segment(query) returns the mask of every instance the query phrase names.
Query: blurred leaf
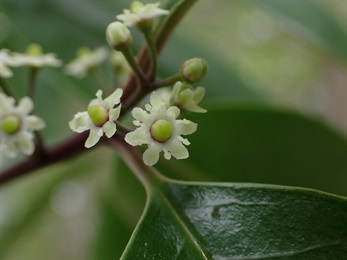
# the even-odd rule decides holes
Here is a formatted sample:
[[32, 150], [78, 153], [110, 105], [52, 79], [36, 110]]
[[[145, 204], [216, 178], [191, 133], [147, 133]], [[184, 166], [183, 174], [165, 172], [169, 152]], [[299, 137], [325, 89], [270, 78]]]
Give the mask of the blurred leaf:
[[346, 50], [347, 42], [347, 32], [337, 21], [334, 16], [325, 9], [321, 5], [318, 1], [307, 0], [303, 1], [273, 0], [264, 1], [246, 0], [247, 2], [263, 8], [277, 15], [277, 18], [283, 22], [286, 26], [292, 30], [292, 32], [301, 38], [306, 40], [320, 49], [322, 49], [332, 54], [338, 60], [347, 65], [347, 54]]
[[[18, 245], [19, 238], [23, 236], [26, 232], [32, 232], [32, 228], [41, 225], [40, 217], [49, 210], [49, 203], [51, 199], [52, 191], [61, 183], [74, 178], [79, 179], [89, 177], [96, 172], [101, 173], [103, 168], [109, 166], [108, 162], [111, 157], [102, 149], [95, 149], [95, 150], [70, 162], [65, 162], [45, 168], [24, 179], [22, 178], [7, 185], [1, 189], [1, 203], [4, 216], [8, 214], [6, 205], [10, 203], [12, 207], [16, 207], [21, 216], [11, 216], [15, 219], [21, 219], [17, 223], [7, 226], [3, 223], [1, 229], [1, 251], [0, 258], [4, 256], [8, 251], [11, 252], [14, 250], [20, 254], [19, 257], [25, 255], [29, 256], [23, 249], [19, 251], [15, 249]], [[99, 158], [105, 162], [105, 167], [101, 167], [93, 162]], [[36, 227], [36, 235], [38, 238], [39, 234]], [[43, 249], [43, 254], [46, 253]]]
[[[317, 189], [342, 195], [347, 195], [346, 185], [347, 181], [347, 139], [318, 120], [311, 119], [293, 112], [252, 104], [233, 104], [226, 102], [211, 102], [205, 115], [191, 114], [187, 118], [198, 123], [198, 131], [187, 138], [192, 142], [189, 148], [190, 157], [186, 160], [165, 163], [161, 164], [161, 171], [167, 175], [177, 177], [177, 172], [181, 171], [180, 178], [191, 180], [204, 180], [263, 183], [298, 186]], [[199, 178], [199, 171], [204, 175]], [[190, 177], [191, 172], [195, 177]]]
[[116, 158], [113, 163], [114, 167], [111, 171], [111, 175], [102, 186], [100, 186], [98, 207], [100, 216], [100, 225], [97, 231], [95, 242], [93, 246], [95, 259], [119, 259], [142, 213], [145, 202], [146, 195], [143, 187], [126, 165], [124, 162]]
[[218, 184], [214, 183], [202, 184], [169, 181], [153, 193], [145, 212], [130, 241], [121, 259], [263, 259], [267, 258], [286, 259], [343, 259], [347, 253], [347, 237], [344, 231], [347, 227], [347, 200], [341, 197], [337, 197], [315, 191], [276, 186], [237, 184]]

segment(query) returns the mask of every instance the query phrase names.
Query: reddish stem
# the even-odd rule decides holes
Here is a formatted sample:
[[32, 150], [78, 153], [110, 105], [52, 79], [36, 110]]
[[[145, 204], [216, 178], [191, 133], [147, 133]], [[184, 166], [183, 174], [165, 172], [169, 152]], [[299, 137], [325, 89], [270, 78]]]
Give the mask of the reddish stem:
[[81, 154], [88, 150], [83, 146], [88, 136], [89, 132], [85, 132], [71, 138], [63, 143], [56, 146], [50, 149], [47, 149], [43, 156], [35, 156], [29, 157], [23, 161], [16, 164], [2, 171], [0, 175], [0, 186], [7, 182], [16, 178], [27, 174], [32, 171], [42, 168], [48, 165], [62, 161], [70, 158], [76, 155]]

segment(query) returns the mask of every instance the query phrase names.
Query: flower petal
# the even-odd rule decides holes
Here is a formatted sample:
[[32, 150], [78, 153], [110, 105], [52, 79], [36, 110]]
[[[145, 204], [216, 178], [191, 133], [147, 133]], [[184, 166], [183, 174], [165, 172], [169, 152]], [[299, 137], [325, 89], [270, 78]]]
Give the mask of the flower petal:
[[165, 103], [162, 99], [159, 93], [155, 91], [153, 92], [152, 93], [150, 97], [150, 102], [153, 107], [155, 107], [159, 106], [163, 103]]
[[175, 119], [177, 118], [180, 113], [180, 109], [179, 108], [175, 106], [171, 106], [171, 107], [167, 109], [167, 115], [172, 118]]
[[2, 93], [0, 93], [0, 112], [3, 113], [7, 113], [5, 112], [10, 111], [14, 110], [15, 100], [13, 97], [9, 97]]
[[31, 115], [26, 118], [28, 129], [33, 130], [39, 130], [43, 129], [46, 125], [44, 121], [40, 118], [36, 116], [32, 115]]
[[188, 135], [194, 133], [197, 129], [197, 124], [189, 120], [184, 119], [182, 120], [176, 120], [176, 128], [178, 132], [179, 135], [183, 134], [184, 135]]
[[170, 153], [177, 159], [185, 159], [189, 157], [189, 154], [187, 149], [181, 142], [177, 140], [173, 140], [167, 147]]
[[203, 87], [197, 87], [194, 92], [193, 100], [197, 103], [196, 104], [200, 103], [200, 101], [204, 98], [205, 94], [205, 88]]
[[110, 109], [109, 112], [109, 120], [112, 121], [116, 121], [119, 117], [121, 110], [121, 103], [119, 106], [113, 109]]
[[127, 134], [126, 133], [125, 140], [126, 142], [133, 146], [137, 146], [148, 143], [148, 134], [149, 134], [145, 127], [141, 127], [134, 130], [134, 131]]
[[136, 107], [132, 110], [132, 114], [135, 119], [141, 122], [144, 122], [148, 116], [147, 112], [140, 108]]
[[178, 81], [179, 82], [176, 82], [173, 88], [171, 95], [173, 100], [177, 100], [179, 92], [182, 86], [182, 82]]
[[23, 97], [19, 102], [18, 107], [18, 111], [25, 114], [29, 114], [33, 109], [34, 105], [33, 100], [32, 102], [31, 98], [27, 97]]
[[104, 100], [102, 98], [102, 92], [103, 94], [102, 90], [99, 89], [96, 93], [96, 95], [99, 105], [104, 106]]
[[180, 103], [184, 104], [182, 105], [188, 105], [186, 104], [192, 103], [193, 99], [193, 91], [190, 89], [186, 89], [182, 91], [179, 94], [179, 99]]
[[112, 137], [116, 132], [117, 128], [116, 130], [116, 124], [110, 121], [108, 121], [102, 126], [103, 130], [108, 138]]
[[89, 148], [95, 145], [100, 139], [100, 138], [103, 134], [103, 133], [102, 129], [91, 129], [88, 137], [85, 143], [85, 147], [88, 148]]
[[144, 163], [149, 166], [152, 166], [158, 162], [159, 158], [159, 154], [161, 150], [161, 148], [159, 146], [155, 145], [150, 145], [148, 149], [144, 152], [143, 157]]
[[15, 144], [8, 144], [4, 149], [4, 151], [8, 157], [13, 158], [17, 155], [17, 146], [16, 148]]
[[123, 90], [121, 88], [117, 88], [111, 95], [104, 99], [104, 104], [107, 109], [110, 109], [114, 107], [115, 105], [120, 103], [120, 99], [123, 93]]
[[164, 150], [164, 157], [166, 160], [170, 160], [171, 158], [171, 153], [166, 150]]
[[69, 123], [69, 127], [74, 131], [78, 133], [80, 133], [90, 129], [89, 124], [91, 120], [89, 117], [88, 113], [85, 111], [83, 112], [78, 112], [74, 117]]
[[33, 135], [27, 132], [25, 133], [23, 133], [21, 137], [17, 142], [20, 149], [25, 155], [32, 155], [35, 149], [35, 147], [33, 139]]
[[197, 113], [206, 113], [207, 111], [207, 110], [197, 105], [192, 105], [186, 108], [188, 111], [189, 111]]
[[9, 69], [10, 68], [2, 64], [0, 64], [0, 76], [3, 78], [9, 78], [13, 76], [13, 72]]

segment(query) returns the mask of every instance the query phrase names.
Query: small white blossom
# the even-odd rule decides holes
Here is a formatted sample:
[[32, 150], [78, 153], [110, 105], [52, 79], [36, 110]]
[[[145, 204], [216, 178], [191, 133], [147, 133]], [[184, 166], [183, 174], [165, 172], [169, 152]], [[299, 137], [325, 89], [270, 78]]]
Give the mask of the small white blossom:
[[117, 15], [117, 19], [124, 22], [123, 23], [128, 27], [141, 24], [151, 20], [155, 17], [169, 14], [169, 12], [170, 11], [159, 8], [160, 3], [156, 3], [148, 4], [145, 5], [138, 1], [134, 1], [132, 5], [130, 10], [127, 9], [123, 10], [123, 14]]
[[151, 105], [147, 104], [146, 109], [149, 113], [142, 109], [137, 107], [132, 110], [132, 114], [135, 119], [134, 124], [139, 127], [126, 135], [125, 139], [130, 145], [135, 146], [146, 144], [148, 144], [148, 149], [144, 152], [143, 157], [145, 164], [151, 166], [158, 162], [160, 152], [163, 151], [165, 159], [169, 160], [173, 156], [177, 159], [183, 159], [188, 158], [189, 154], [187, 148], [183, 145], [190, 145], [189, 141], [180, 135], [188, 135], [194, 133], [197, 128], [197, 124], [185, 119], [181, 120], [176, 119], [180, 113], [180, 109], [175, 106], [168, 107], [167, 104], [157, 92], [153, 92], [150, 99]]
[[89, 70], [94, 68], [101, 64], [107, 58], [108, 54], [108, 50], [104, 47], [99, 47], [92, 51], [90, 49], [86, 47], [81, 47], [77, 52], [77, 57], [68, 63], [65, 67], [65, 72], [70, 75], [82, 78], [86, 75]]
[[[102, 97], [102, 91], [98, 90], [96, 94], [97, 98], [91, 101], [88, 106], [88, 110], [83, 112], [78, 112], [74, 117], [69, 123], [70, 128], [75, 132], [80, 133], [85, 131], [90, 130], [89, 136], [85, 143], [85, 147], [89, 148], [95, 145], [104, 134], [109, 138], [113, 136], [117, 130], [115, 122], [118, 118], [120, 114], [121, 108], [120, 99], [123, 93], [122, 89], [118, 88], [109, 96], [103, 100]], [[116, 104], [118, 106], [115, 108]]]
[[16, 58], [11, 54], [9, 50], [5, 49], [1, 49], [0, 52], [0, 77], [4, 78], [8, 78], [13, 76], [13, 74], [9, 67], [13, 67], [20, 66], [20, 64]]
[[45, 125], [44, 121], [40, 118], [34, 115], [30, 115], [33, 109], [34, 105], [32, 101], [29, 97], [25, 97], [20, 100], [16, 107], [14, 98], [7, 96], [0, 92], [0, 127], [1, 125], [0, 134], [0, 151], [4, 151], [5, 154], [10, 157], [15, 157], [17, 153], [18, 147], [25, 155], [29, 155], [33, 154], [35, 148], [33, 131], [37, 131], [43, 129]]
[[13, 53], [13, 57], [15, 58], [17, 63], [21, 66], [29, 66], [37, 68], [46, 67], [44, 66], [58, 67], [62, 65], [62, 61], [56, 58], [56, 56], [54, 53], [50, 53], [44, 54], [42, 49], [40, 45], [34, 44], [30, 44], [27, 49], [26, 53]]

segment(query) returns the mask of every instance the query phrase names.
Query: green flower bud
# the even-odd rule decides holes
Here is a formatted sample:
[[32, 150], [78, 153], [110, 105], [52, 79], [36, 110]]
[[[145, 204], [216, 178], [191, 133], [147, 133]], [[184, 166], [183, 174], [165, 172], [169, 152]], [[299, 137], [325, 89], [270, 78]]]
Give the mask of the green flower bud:
[[119, 22], [114, 22], [110, 24], [109, 24], [106, 30], [106, 36], [108, 44], [116, 50], [121, 50], [129, 46], [132, 42], [132, 38], [131, 34], [129, 30], [123, 23]]
[[77, 51], [76, 55], [78, 58], [87, 57], [91, 55], [92, 53], [91, 49], [87, 47], [80, 47]]
[[207, 63], [204, 59], [197, 58], [193, 58], [186, 61], [185, 61], [181, 67], [181, 72], [183, 77], [185, 81], [192, 83], [198, 82], [202, 80], [205, 76], [207, 72], [208, 68], [208, 64]]
[[26, 51], [26, 55], [27, 54], [30, 56], [39, 56], [43, 55], [43, 50], [41, 46], [37, 44], [31, 44], [27, 47]]
[[143, 9], [144, 5], [142, 2], [138, 1], [135, 1], [131, 4], [130, 9], [131, 13], [136, 14], [142, 9]]
[[108, 122], [108, 110], [101, 106], [96, 104], [93, 104], [88, 106], [88, 110], [87, 111], [90, 118], [94, 124], [95, 125], [99, 127], [103, 125], [107, 120]]
[[9, 135], [10, 135], [14, 134], [20, 130], [21, 124], [20, 118], [19, 118], [15, 115], [8, 115], [3, 118], [2, 119], [1, 126], [1, 130], [5, 133]]
[[164, 119], [160, 119], [160, 120], [155, 121], [150, 128], [150, 132], [153, 139], [158, 142], [162, 143], [165, 142], [171, 137], [172, 133], [172, 126], [170, 122]]

